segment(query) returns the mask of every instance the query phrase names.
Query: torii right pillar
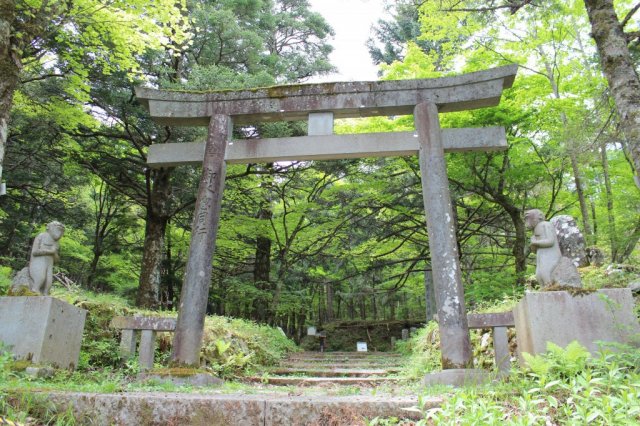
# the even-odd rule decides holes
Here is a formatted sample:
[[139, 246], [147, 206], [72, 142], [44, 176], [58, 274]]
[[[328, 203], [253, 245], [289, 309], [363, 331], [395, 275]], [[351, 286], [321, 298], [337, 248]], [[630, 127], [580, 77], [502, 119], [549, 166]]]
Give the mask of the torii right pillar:
[[419, 158], [433, 277], [439, 321], [440, 342], [443, 372], [428, 375], [425, 379], [426, 384], [448, 384], [459, 385], [481, 381], [485, 375], [480, 371], [471, 369], [473, 362], [464, 298], [452, 203], [450, 193], [437, 106], [433, 101], [417, 104], [414, 110], [414, 119], [419, 141]]

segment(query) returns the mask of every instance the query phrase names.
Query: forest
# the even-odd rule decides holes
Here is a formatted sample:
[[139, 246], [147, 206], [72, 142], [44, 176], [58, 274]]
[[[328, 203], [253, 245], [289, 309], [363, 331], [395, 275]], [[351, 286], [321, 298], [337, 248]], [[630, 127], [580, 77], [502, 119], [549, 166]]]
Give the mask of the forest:
[[[9, 288], [11, 276], [25, 264], [33, 237], [55, 219], [66, 224], [55, 284], [122, 296], [143, 309], [177, 310], [188, 250], [199, 171], [199, 167], [147, 168], [147, 148], [153, 144], [202, 141], [207, 136], [203, 128], [162, 126], [153, 122], [134, 96], [134, 86], [189, 90], [237, 89], [306, 82], [335, 70], [329, 59], [333, 29], [305, 0], [74, 1], [6, 0], [0, 1], [0, 170], [7, 194], [0, 196], [0, 287]], [[470, 307], [519, 295], [532, 286], [535, 258], [529, 251], [523, 216], [526, 209], [540, 208], [548, 219], [564, 213], [575, 217], [589, 246], [603, 251], [607, 264], [637, 264], [637, 243], [640, 238], [639, 143], [640, 86], [635, 68], [638, 55], [637, 6], [631, 1], [603, 2], [589, 1], [426, 1], [388, 1], [389, 16], [375, 25], [367, 46], [382, 80], [433, 78], [518, 63], [520, 73], [497, 107], [440, 115], [443, 127], [505, 126], [509, 150], [496, 153], [448, 153], [447, 163], [466, 298]], [[417, 157], [402, 157], [314, 162], [292, 162], [228, 166], [207, 312], [281, 326], [289, 336], [299, 338], [307, 327], [337, 320], [384, 320], [422, 318], [433, 307], [428, 243]], [[336, 121], [336, 133], [388, 132], [414, 129], [411, 115]], [[306, 122], [280, 122], [235, 126], [234, 138], [241, 139], [306, 135]]]

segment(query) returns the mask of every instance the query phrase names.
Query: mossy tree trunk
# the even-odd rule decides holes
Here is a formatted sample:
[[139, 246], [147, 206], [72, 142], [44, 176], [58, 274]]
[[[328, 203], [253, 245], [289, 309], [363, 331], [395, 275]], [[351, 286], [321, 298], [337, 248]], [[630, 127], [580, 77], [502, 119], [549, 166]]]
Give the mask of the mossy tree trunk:
[[149, 199], [147, 204], [145, 238], [144, 242], [142, 263], [136, 302], [136, 306], [152, 309], [158, 308], [160, 304], [161, 275], [164, 247], [165, 231], [170, 217], [169, 208], [171, 193], [170, 177], [171, 173], [170, 169], [159, 169], [147, 173], [147, 181], [150, 188], [148, 195]]
[[585, 5], [592, 28], [592, 36], [595, 40], [603, 72], [608, 82], [611, 95], [615, 102], [622, 129], [628, 144], [630, 153], [635, 169], [636, 184], [640, 187], [640, 81], [628, 47], [628, 39], [624, 32], [624, 25], [628, 20], [621, 22], [616, 14], [612, 0], [584, 0]]
[[8, 125], [13, 96], [19, 82], [20, 60], [12, 49], [11, 38], [11, 27], [16, 15], [15, 0], [0, 0], [0, 182], [2, 182], [2, 167], [4, 159], [5, 148], [8, 136]]

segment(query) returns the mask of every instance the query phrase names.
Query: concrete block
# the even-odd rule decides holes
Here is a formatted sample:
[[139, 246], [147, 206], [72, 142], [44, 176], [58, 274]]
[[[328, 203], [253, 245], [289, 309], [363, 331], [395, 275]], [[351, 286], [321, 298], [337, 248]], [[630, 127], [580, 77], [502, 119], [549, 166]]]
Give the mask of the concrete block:
[[598, 341], [638, 344], [640, 337], [640, 326], [633, 310], [634, 303], [630, 289], [624, 289], [602, 289], [592, 293], [573, 295], [566, 291], [528, 292], [514, 309], [514, 315], [518, 346], [518, 355], [522, 363], [522, 352], [537, 354], [546, 352], [547, 341], [564, 347], [575, 339], [592, 353], [599, 350]]
[[50, 364], [59, 368], [73, 368], [77, 366], [83, 334], [86, 311], [52, 297], [43, 296], [33, 297], [0, 297], [0, 341], [11, 347], [11, 352], [19, 359], [25, 359], [37, 364]]
[[308, 135], [329, 135], [333, 134], [334, 118], [332, 112], [321, 112], [319, 113], [313, 113], [309, 114], [308, 127]]
[[154, 364], [155, 344], [156, 333], [152, 330], [142, 330], [141, 334], [139, 350], [139, 363], [142, 370], [152, 369]]

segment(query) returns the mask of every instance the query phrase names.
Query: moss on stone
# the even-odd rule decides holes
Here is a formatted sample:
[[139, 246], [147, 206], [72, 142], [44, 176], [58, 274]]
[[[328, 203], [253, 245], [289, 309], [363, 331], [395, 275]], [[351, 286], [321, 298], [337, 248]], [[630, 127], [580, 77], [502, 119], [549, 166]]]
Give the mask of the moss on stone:
[[201, 369], [194, 368], [190, 367], [170, 367], [168, 368], [164, 368], [156, 369], [149, 371], [149, 375], [167, 376], [182, 377], [188, 377], [193, 376], [200, 373], [208, 373]]
[[26, 360], [17, 360], [12, 362], [11, 361], [10, 368], [11, 370], [16, 371], [25, 371], [27, 367], [33, 366], [33, 365], [30, 361]]
[[7, 292], [7, 296], [17, 297], [32, 296], [41, 296], [41, 294], [36, 292], [33, 292], [32, 290], [25, 286], [21, 286], [17, 288], [10, 288]]
[[547, 292], [552, 291], [565, 291], [574, 297], [583, 296], [589, 295], [594, 293], [598, 290], [581, 288], [569, 286], [565, 286], [558, 284], [554, 284], [552, 285], [541, 289], [541, 291]]

